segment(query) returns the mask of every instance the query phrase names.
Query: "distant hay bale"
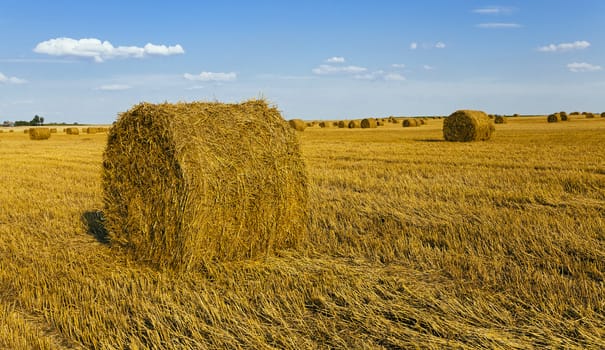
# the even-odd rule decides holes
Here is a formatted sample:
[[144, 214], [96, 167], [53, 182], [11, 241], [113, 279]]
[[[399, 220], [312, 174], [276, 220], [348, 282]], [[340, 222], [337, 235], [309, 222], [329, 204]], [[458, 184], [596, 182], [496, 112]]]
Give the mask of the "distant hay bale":
[[590, 112], [586, 113], [585, 117], [590, 119], [595, 118], [595, 117], [594, 113]]
[[348, 126], [348, 121], [344, 120], [342, 120], [338, 122], [338, 128], [347, 128]]
[[288, 121], [289, 126], [293, 129], [297, 131], [304, 131], [306, 127], [306, 125], [304, 121], [300, 119], [292, 119]]
[[332, 126], [337, 127], [338, 127], [339, 123], [338, 121], [333, 121], [332, 124]]
[[79, 133], [79, 129], [75, 127], [67, 127], [69, 128], [65, 128], [65, 133], [69, 135], [78, 135]]
[[404, 120], [403, 118], [402, 125], [404, 127], [415, 127], [419, 126], [419, 125], [418, 121], [414, 118], [405, 118]]
[[493, 120], [495, 124], [503, 124], [507, 123], [507, 119], [504, 117], [500, 115], [496, 115]]
[[31, 129], [24, 129], [24, 133], [27, 134], [29, 134], [29, 130]]
[[51, 134], [51, 133], [49, 128], [30, 128], [28, 132], [29, 134], [29, 138], [32, 140], [45, 140], [50, 138]]
[[605, 112], [602, 112], [601, 114], [601, 118], [605, 118]]
[[322, 128], [328, 128], [332, 126], [332, 123], [327, 121], [323, 121], [319, 123], [319, 126]]
[[348, 123], [348, 128], [352, 129], [355, 128], [361, 128], [361, 121], [357, 120], [353, 120]]
[[559, 122], [561, 120], [560, 115], [559, 113], [554, 113], [549, 115], [548, 114], [547, 121], [548, 123], [552, 123]]
[[296, 134], [281, 117], [280, 112], [263, 101], [249, 101], [239, 104], [205, 103], [150, 104], [142, 103], [121, 114], [110, 131], [103, 159], [103, 180], [105, 225], [112, 245], [123, 247], [131, 252], [136, 259], [157, 266], [178, 269], [190, 269], [220, 261], [233, 261], [266, 257], [277, 250], [298, 248], [307, 235], [307, 213], [308, 183], [305, 168]]
[[385, 121], [379, 120], [380, 121], [376, 121], [376, 125], [377, 127], [379, 126], [383, 126], [385, 125]]
[[376, 119], [372, 118], [365, 118], [361, 120], [360, 124], [361, 128], [376, 128], [377, 126], [377, 124]]
[[445, 140], [450, 141], [464, 142], [473, 141], [482, 141], [489, 140], [494, 130], [494, 125], [487, 115], [483, 111], [469, 110], [458, 110], [446, 118], [443, 123], [443, 133]]
[[57, 133], [57, 128], [50, 128], [50, 133]]
[[567, 113], [563, 111], [561, 111], [560, 113], [559, 111], [560, 120], [563, 121], [568, 121], [569, 118], [568, 117]]

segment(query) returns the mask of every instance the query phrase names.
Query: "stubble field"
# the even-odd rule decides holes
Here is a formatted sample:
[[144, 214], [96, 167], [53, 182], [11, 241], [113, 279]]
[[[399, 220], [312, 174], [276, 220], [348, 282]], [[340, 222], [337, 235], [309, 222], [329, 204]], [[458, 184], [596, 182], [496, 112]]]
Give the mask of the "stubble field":
[[72, 136], [59, 133], [44, 141], [31, 141], [23, 132], [0, 133], [0, 349], [178, 349], [255, 348], [298, 349], [331, 348], [381, 349], [433, 348], [500, 348], [504, 349], [553, 348], [605, 348], [605, 117], [547, 124], [545, 117], [522, 117], [500, 124], [490, 142], [452, 143], [442, 141], [441, 120], [432, 120], [420, 128], [406, 128], [391, 124], [375, 129], [309, 128], [299, 135], [310, 181], [310, 240], [303, 251], [284, 251], [263, 261], [218, 264], [212, 269], [177, 274], [145, 267], [110, 247], [103, 233], [101, 171], [106, 134]]

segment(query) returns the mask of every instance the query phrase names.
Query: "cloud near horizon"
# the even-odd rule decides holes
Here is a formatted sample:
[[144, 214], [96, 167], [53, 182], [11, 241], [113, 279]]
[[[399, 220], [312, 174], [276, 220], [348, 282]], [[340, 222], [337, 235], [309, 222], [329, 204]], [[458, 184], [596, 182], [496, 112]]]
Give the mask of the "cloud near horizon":
[[23, 84], [27, 83], [27, 80], [15, 77], [11, 77], [7, 76], [0, 72], [0, 84]]
[[580, 50], [588, 48], [591, 44], [590, 42], [582, 40], [584, 41], [576, 41], [572, 43], [549, 44], [549, 45], [538, 47], [537, 51], [544, 52], [562, 52], [576, 50]]
[[598, 65], [595, 65], [584, 62], [574, 62], [567, 64], [567, 66], [568, 70], [575, 73], [589, 72], [593, 72], [602, 70], [602, 67]]
[[221, 72], [208, 72], [204, 71], [197, 75], [193, 75], [186, 72], [183, 76], [184, 78], [191, 81], [209, 81], [222, 82], [233, 81], [237, 79], [237, 74], [234, 72], [227, 72], [229, 73]]
[[358, 74], [366, 72], [368, 68], [351, 65], [347, 66], [336, 66], [323, 64], [316, 68], [312, 69], [312, 72], [317, 75], [328, 75], [349, 74]]
[[96, 62], [101, 63], [108, 59], [121, 58], [141, 58], [149, 56], [168, 56], [186, 53], [180, 44], [172, 46], [158, 45], [147, 43], [144, 47], [130, 46], [114, 46], [108, 41], [104, 41], [94, 38], [73, 39], [73, 38], [62, 37], [52, 39], [38, 43], [33, 51], [37, 53], [55, 56], [65, 56], [91, 58]]
[[515, 11], [515, 8], [510, 7], [494, 6], [489, 6], [491, 7], [478, 8], [473, 10], [472, 12], [475, 13], [485, 15], [495, 15], [510, 14]]

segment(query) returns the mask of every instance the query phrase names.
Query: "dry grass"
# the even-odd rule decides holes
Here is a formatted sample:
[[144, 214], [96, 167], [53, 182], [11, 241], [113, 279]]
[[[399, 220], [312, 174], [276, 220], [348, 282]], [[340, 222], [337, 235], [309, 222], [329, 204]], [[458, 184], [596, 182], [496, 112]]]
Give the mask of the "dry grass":
[[412, 348], [441, 349], [521, 349], [538, 348], [603, 349], [605, 344], [605, 168], [600, 159], [605, 159], [605, 119], [582, 119], [547, 126], [544, 116], [533, 118], [518, 117], [501, 126], [488, 143], [443, 143], [440, 120], [421, 128], [405, 129], [393, 123], [378, 129], [354, 130], [312, 128], [300, 135], [310, 180], [311, 243], [306, 254], [286, 249], [262, 262], [218, 263], [211, 269], [177, 274], [136, 264], [129, 256], [109, 248], [99, 211], [103, 207], [100, 172], [107, 135], [99, 134], [76, 138], [59, 133], [45, 142], [33, 143], [23, 133], [0, 134], [0, 181], [11, 188], [0, 192], [0, 348], [81, 349], [215, 349], [220, 348], [295, 349], [334, 348], [389, 349]]

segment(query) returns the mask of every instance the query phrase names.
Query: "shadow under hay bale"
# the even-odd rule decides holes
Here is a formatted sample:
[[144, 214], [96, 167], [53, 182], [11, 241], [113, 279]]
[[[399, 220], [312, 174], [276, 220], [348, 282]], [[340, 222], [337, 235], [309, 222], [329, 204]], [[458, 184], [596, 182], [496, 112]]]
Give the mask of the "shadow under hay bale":
[[494, 125], [487, 115], [483, 111], [469, 110], [458, 110], [445, 119], [443, 125], [443, 133], [445, 140], [450, 141], [462, 142], [477, 141], [482, 141], [489, 140], [494, 130]]
[[81, 215], [82, 222], [86, 225], [87, 233], [94, 237], [99, 243], [108, 244], [109, 242], [109, 236], [107, 231], [104, 226], [104, 219], [102, 213], [99, 211], [87, 211]]
[[299, 119], [292, 119], [288, 121], [289, 126], [293, 129], [297, 131], [304, 131], [306, 127], [307, 127], [305, 122], [303, 120]]
[[282, 118], [278, 110], [269, 106], [263, 101], [249, 101], [241, 104], [204, 103], [151, 104], [143, 103], [120, 115], [115, 125], [111, 128], [103, 158], [103, 180], [106, 226], [112, 244], [124, 247], [132, 252], [136, 259], [158, 266], [179, 269], [190, 269], [220, 261], [233, 261], [266, 257], [277, 250], [296, 248], [307, 238], [307, 177], [297, 136]]
[[49, 128], [30, 128], [28, 131], [30, 140], [45, 140], [50, 138], [51, 134], [51, 132]]

